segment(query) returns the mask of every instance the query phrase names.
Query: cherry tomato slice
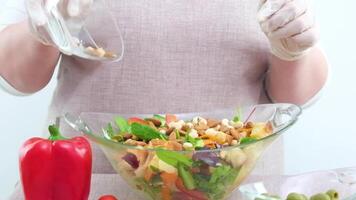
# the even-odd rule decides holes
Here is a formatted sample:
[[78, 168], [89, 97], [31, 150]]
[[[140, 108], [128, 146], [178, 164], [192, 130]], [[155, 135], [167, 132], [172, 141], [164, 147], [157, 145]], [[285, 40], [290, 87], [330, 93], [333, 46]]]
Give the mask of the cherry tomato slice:
[[98, 200], [118, 200], [115, 196], [111, 195], [105, 195], [101, 196]]
[[177, 116], [170, 114], [166, 114], [166, 124], [168, 124], [172, 122], [178, 121], [178, 120]]
[[148, 125], [148, 122], [142, 119], [135, 117], [130, 118], [128, 120], [128, 124], [132, 125], [131, 124], [133, 123], [137, 123], [145, 125]]

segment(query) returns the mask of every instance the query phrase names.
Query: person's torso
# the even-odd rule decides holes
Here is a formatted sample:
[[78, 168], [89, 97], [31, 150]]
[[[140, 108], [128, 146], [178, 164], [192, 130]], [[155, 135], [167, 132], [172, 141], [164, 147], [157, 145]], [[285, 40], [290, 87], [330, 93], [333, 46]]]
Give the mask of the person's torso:
[[[259, 27], [256, 17], [258, 0], [179, 0], [156, 1], [144, 0], [109, 0], [109, 6], [114, 12], [122, 32], [125, 45], [125, 53], [123, 59], [116, 63], [100, 63], [88, 61], [73, 57], [63, 56], [58, 77], [58, 85], [54, 94], [49, 117], [52, 121], [54, 117], [69, 111], [76, 114], [83, 112], [138, 113], [175, 113], [204, 111], [221, 108], [233, 108], [240, 105], [253, 104], [259, 103], [261, 96], [263, 77], [267, 69], [268, 45], [267, 41]], [[97, 24], [99, 32], [105, 31], [108, 24]], [[94, 166], [94, 171], [104, 167], [95, 167], [99, 161], [95, 161]], [[110, 38], [100, 38], [104, 40], [110, 40]]]

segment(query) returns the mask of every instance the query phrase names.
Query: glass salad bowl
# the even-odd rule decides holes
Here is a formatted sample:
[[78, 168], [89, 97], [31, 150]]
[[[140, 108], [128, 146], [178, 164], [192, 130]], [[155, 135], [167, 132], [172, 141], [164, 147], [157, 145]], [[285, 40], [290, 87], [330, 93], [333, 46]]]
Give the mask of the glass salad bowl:
[[[193, 199], [202, 200], [212, 200], [227, 199], [230, 195], [252, 171], [261, 154], [266, 148], [270, 144], [297, 121], [298, 117], [302, 111], [300, 107], [292, 104], [263, 104], [251, 107], [241, 107], [240, 112], [240, 121], [249, 121], [255, 123], [259, 122], [269, 124], [272, 129], [271, 134], [262, 138], [230, 146], [211, 149], [204, 148], [197, 150], [185, 150], [177, 151], [160, 148], [145, 148], [141, 146], [134, 146], [114, 141], [107, 136], [107, 132], [105, 128], [110, 122], [114, 121], [115, 117], [120, 116], [127, 119], [133, 117], [144, 119], [153, 115], [123, 115], [108, 113], [82, 113], [79, 118], [66, 114], [65, 119], [69, 125], [79, 131], [83, 132], [90, 140], [99, 145], [115, 170], [129, 185], [146, 199], [163, 200]], [[210, 112], [177, 114], [177, 119], [190, 120], [197, 116], [209, 119], [233, 119], [236, 114], [235, 110], [218, 110]]]

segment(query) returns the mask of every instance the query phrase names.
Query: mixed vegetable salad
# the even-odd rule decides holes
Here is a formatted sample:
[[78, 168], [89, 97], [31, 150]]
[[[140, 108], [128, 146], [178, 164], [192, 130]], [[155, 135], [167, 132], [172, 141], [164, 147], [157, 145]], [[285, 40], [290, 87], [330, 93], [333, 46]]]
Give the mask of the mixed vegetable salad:
[[271, 123], [264, 123], [242, 122], [240, 116], [236, 116], [232, 119], [217, 120], [198, 116], [188, 121], [184, 121], [173, 115], [154, 115], [146, 119], [116, 117], [113, 123], [109, 123], [104, 131], [107, 139], [120, 143], [135, 146], [139, 148], [127, 148], [123, 154], [119, 156], [115, 155], [117, 162], [114, 166], [125, 179], [135, 185], [137, 189], [142, 191], [153, 199], [174, 200], [179, 199], [213, 200], [224, 199], [247, 174], [246, 170], [242, 170], [243, 166], [249, 164], [248, 158], [250, 153], [239, 147], [224, 150], [224, 147], [250, 143], [270, 135], [273, 131]]

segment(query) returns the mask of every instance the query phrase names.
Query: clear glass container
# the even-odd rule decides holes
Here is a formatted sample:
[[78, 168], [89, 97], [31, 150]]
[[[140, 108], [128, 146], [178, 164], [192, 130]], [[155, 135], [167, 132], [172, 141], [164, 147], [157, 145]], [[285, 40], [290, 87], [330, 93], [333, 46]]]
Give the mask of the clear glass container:
[[[121, 175], [128, 184], [146, 199], [167, 199], [167, 192], [172, 200], [179, 199], [197, 199], [216, 200], [228, 198], [232, 193], [252, 171], [262, 152], [276, 139], [297, 121], [298, 117], [301, 113], [301, 108], [295, 105], [289, 104], [265, 104], [251, 107], [246, 107], [242, 108], [242, 116], [253, 122], [270, 122], [273, 127], [273, 133], [265, 138], [250, 143], [210, 150], [182, 151], [175, 151], [152, 149], [142, 149], [142, 147], [127, 145], [115, 142], [106, 138], [102, 129], [117, 116], [121, 116], [125, 118], [134, 117], [146, 118], [153, 115], [141, 115], [135, 114], [129, 115], [125, 115], [110, 113], [82, 113], [79, 120], [86, 123], [90, 128], [83, 129], [86, 135], [90, 140], [99, 145], [115, 170]], [[194, 171], [194, 165], [185, 169], [193, 172], [193, 178], [196, 185], [195, 189], [189, 190], [183, 187], [181, 181], [173, 174], [178, 174], [177, 169], [163, 162], [158, 157], [162, 154], [173, 156], [173, 158], [181, 156], [191, 159], [195, 158], [217, 160], [219, 164], [207, 166], [210, 171], [215, 171], [220, 170], [219, 177], [215, 177], [211, 174], [207, 175], [202, 175], [204, 169], [200, 168], [196, 174]], [[177, 114], [178, 119], [189, 120], [197, 116], [208, 118], [221, 119], [225, 118], [230, 119], [236, 114], [234, 110], [218, 110], [216, 111], [201, 113], [191, 113]], [[127, 163], [127, 158], [133, 155], [135, 155], [133, 161], [138, 165], [134, 168]], [[155, 174], [153, 178], [148, 171], [153, 170], [152, 165], [160, 169], [159, 175]], [[163, 176], [171, 176], [171, 183], [162, 185]], [[229, 162], [225, 161], [227, 157], [233, 158]]]

